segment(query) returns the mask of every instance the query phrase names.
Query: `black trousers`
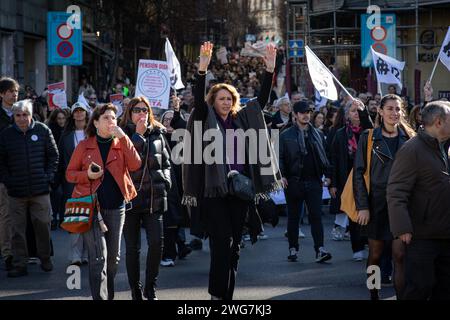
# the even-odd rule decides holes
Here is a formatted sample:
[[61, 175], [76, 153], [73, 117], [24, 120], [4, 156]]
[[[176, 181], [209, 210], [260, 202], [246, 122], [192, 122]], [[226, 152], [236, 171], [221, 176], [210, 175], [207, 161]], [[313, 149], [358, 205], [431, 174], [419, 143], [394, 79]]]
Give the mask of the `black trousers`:
[[406, 246], [405, 269], [405, 286], [403, 299], [408, 300], [425, 300], [429, 299], [436, 300], [450, 300], [450, 240], [427, 240], [413, 239], [410, 244]]
[[170, 259], [175, 260], [177, 256], [177, 249], [176, 245], [177, 241], [179, 227], [171, 227], [169, 228], [164, 228], [164, 245], [162, 258], [165, 259]]
[[207, 232], [209, 236], [211, 262], [210, 260], [209, 288], [208, 292], [212, 295], [227, 300], [232, 300], [235, 286], [235, 279], [237, 271], [242, 233], [249, 205], [249, 202], [241, 200], [235, 197], [229, 196], [225, 198], [204, 198], [203, 203], [203, 207], [206, 223]]
[[297, 179], [289, 179], [286, 195], [288, 210], [288, 217], [287, 230], [288, 234], [289, 248], [295, 248], [298, 252], [299, 248], [298, 232], [299, 234], [300, 207], [305, 201], [307, 206], [309, 215], [308, 219], [311, 225], [311, 231], [314, 242], [314, 247], [317, 253], [319, 248], [323, 246], [324, 241], [322, 219], [322, 212], [321, 208], [322, 200], [322, 186], [320, 181], [300, 181]]
[[142, 287], [140, 280], [140, 260], [141, 238], [141, 226], [145, 229], [148, 247], [146, 263], [146, 270], [145, 291], [150, 288], [156, 285], [157, 277], [159, 273], [159, 266], [161, 259], [163, 248], [163, 217], [161, 213], [155, 213], [151, 214], [147, 212], [143, 213], [126, 213], [125, 221], [123, 231], [126, 248], [126, 266], [129, 284], [132, 291]]
[[352, 221], [349, 218], [349, 228], [351, 243], [353, 253], [355, 253], [364, 250], [365, 246], [367, 242], [367, 237], [362, 236], [361, 233], [361, 225]]

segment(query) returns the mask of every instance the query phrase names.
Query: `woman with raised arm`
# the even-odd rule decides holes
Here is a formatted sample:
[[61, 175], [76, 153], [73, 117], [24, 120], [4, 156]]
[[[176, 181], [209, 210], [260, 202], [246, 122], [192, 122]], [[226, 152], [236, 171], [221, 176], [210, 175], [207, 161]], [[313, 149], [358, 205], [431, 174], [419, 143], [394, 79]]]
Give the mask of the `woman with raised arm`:
[[[249, 101], [242, 109], [239, 105], [239, 94], [233, 86], [221, 83], [212, 87], [205, 98], [205, 79], [212, 54], [213, 45], [206, 41], [201, 47], [199, 68], [197, 76], [197, 83], [194, 91], [195, 101], [195, 108], [190, 117], [187, 128], [191, 138], [190, 145], [185, 137], [183, 173], [183, 203], [193, 206], [199, 205], [203, 222], [210, 242], [210, 253], [211, 257], [209, 279], [209, 292], [213, 300], [232, 300], [238, 263], [241, 238], [244, 224], [251, 202], [268, 195], [268, 193], [281, 187], [281, 178], [275, 156], [270, 145], [262, 111], [269, 97], [276, 57], [276, 50], [274, 46], [268, 45], [264, 59], [266, 68], [263, 84], [258, 97]], [[255, 195], [254, 200], [243, 200], [230, 192], [228, 175], [231, 171], [248, 177], [254, 187]], [[238, 137], [229, 134], [234, 133], [239, 129], [256, 131], [257, 140], [238, 144]], [[215, 143], [215, 153], [211, 153], [212, 143], [203, 140], [197, 132], [200, 124], [203, 132], [219, 138]], [[249, 220], [255, 228], [251, 230], [252, 241], [255, 241], [260, 230], [261, 223], [258, 217], [249, 216]], [[193, 163], [196, 159], [193, 152], [199, 152], [204, 150], [205, 156], [211, 155], [213, 160], [204, 158], [198, 163]], [[267, 158], [261, 159], [261, 154], [267, 155]], [[253, 157], [257, 161], [247, 161]]]

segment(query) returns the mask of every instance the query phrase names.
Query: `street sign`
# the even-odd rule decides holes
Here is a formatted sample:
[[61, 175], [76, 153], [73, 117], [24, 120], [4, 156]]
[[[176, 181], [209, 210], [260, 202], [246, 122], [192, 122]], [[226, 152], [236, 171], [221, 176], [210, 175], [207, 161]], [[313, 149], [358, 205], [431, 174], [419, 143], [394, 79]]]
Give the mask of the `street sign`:
[[375, 26], [371, 29], [368, 28], [367, 21], [371, 16], [367, 14], [361, 14], [361, 63], [362, 67], [372, 67], [373, 65], [372, 56], [370, 48], [373, 47], [375, 51], [376, 51], [396, 59], [396, 14], [381, 14], [380, 22], [380, 26]]
[[47, 28], [48, 50], [48, 65], [82, 65], [82, 32], [81, 25], [78, 29], [67, 26], [67, 21], [71, 18], [72, 14], [64, 12], [47, 12]]
[[289, 40], [289, 57], [303, 58], [304, 56], [304, 42], [302, 39], [298, 39], [296, 40]]

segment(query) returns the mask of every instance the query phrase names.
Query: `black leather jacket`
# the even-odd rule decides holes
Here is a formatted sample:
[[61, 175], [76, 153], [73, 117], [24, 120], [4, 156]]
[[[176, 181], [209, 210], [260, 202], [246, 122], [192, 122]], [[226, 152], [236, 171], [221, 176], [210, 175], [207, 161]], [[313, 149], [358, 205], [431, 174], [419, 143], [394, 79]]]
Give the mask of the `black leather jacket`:
[[[279, 159], [279, 166], [283, 177], [287, 179], [294, 177], [301, 177], [303, 165], [303, 156], [301, 155], [300, 148], [297, 136], [298, 136], [297, 131], [298, 130], [296, 125], [292, 125], [291, 127], [283, 131], [280, 136]], [[313, 151], [314, 162], [316, 166], [316, 171], [321, 176], [317, 176], [317, 179], [321, 181], [323, 175], [330, 178], [330, 168], [329, 164], [323, 164], [320, 159], [318, 152], [315, 147]], [[309, 130], [317, 130], [322, 140], [322, 145], [325, 150], [326, 143], [322, 133], [310, 125]]]
[[[391, 155], [390, 151], [382, 136], [382, 130], [381, 127], [374, 129], [373, 136], [373, 142], [370, 173], [370, 196], [365, 188], [364, 173], [366, 169], [367, 155], [368, 130], [364, 131], [360, 137], [354, 163], [353, 187], [356, 207], [359, 210], [369, 209], [371, 218], [381, 211], [387, 210], [386, 191], [388, 181], [390, 173], [394, 160], [395, 155]], [[409, 138], [402, 129], [399, 128], [399, 140], [398, 151]]]
[[[129, 212], [135, 213], [146, 212], [154, 213], [158, 212], [161, 213], [167, 211], [168, 207], [167, 202], [167, 194], [171, 187], [170, 160], [170, 156], [167, 147], [166, 142], [163, 137], [163, 132], [161, 128], [156, 127], [148, 129], [143, 137], [135, 132], [135, 126], [129, 123], [124, 130], [131, 139], [142, 160], [142, 164], [140, 169], [134, 172], [130, 172], [130, 174], [138, 194], [136, 198], [132, 200], [132, 208]], [[146, 173], [144, 174], [145, 161], [148, 153], [147, 166]]]

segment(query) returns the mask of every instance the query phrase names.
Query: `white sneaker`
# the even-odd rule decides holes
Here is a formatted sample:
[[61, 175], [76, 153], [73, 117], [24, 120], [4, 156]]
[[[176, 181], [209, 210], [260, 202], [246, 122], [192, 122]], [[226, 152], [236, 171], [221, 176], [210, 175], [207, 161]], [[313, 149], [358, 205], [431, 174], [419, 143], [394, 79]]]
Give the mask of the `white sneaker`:
[[243, 234], [242, 240], [245, 241], [251, 241], [251, 238], [249, 234], [245, 234], [244, 236]]
[[268, 239], [268, 235], [264, 234], [264, 232], [262, 232], [257, 236], [259, 240], [264, 240]]
[[28, 264], [38, 264], [39, 260], [38, 258], [34, 257], [29, 257], [28, 260]]
[[174, 266], [175, 264], [173, 260], [171, 259], [162, 259], [160, 263], [161, 266], [170, 267]]
[[348, 230], [343, 236], [343, 240], [348, 241], [352, 240], [351, 239], [350, 233]]
[[355, 252], [353, 255], [353, 260], [356, 261], [363, 261], [365, 257], [364, 252], [364, 250], [360, 250], [362, 251]]
[[341, 229], [343, 229], [342, 228], [338, 226], [333, 228], [331, 233], [332, 235], [332, 240], [337, 241], [342, 241], [344, 238], [344, 234]]
[[305, 238], [306, 236], [305, 235], [299, 227], [299, 231], [298, 236], [300, 238]]

